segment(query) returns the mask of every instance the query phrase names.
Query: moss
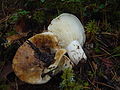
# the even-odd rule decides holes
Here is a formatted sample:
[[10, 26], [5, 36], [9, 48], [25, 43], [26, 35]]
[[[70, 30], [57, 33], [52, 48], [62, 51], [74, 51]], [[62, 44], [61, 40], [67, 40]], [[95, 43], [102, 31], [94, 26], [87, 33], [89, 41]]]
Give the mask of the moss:
[[87, 32], [95, 34], [98, 32], [99, 28], [97, 25], [98, 24], [94, 21], [96, 20], [92, 20], [89, 22], [88, 23], [85, 28], [86, 28]]
[[60, 84], [61, 89], [66, 90], [84, 90], [84, 87], [88, 87], [89, 85], [89, 83], [82, 80], [78, 78], [78, 80], [75, 79], [76, 76], [75, 75], [72, 69], [68, 68], [67, 67], [64, 71], [63, 75], [61, 77], [63, 80]]
[[36, 11], [35, 11], [32, 18], [38, 22], [39, 23], [44, 23], [46, 19], [46, 16], [44, 11], [40, 10]]

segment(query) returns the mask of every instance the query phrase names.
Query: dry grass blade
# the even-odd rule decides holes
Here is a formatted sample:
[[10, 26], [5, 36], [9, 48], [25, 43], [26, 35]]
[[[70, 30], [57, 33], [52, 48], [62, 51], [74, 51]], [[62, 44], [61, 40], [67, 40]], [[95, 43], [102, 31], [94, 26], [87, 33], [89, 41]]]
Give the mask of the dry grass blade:
[[0, 24], [8, 20], [10, 16], [6, 16], [5, 18], [0, 19]]
[[116, 90], [114, 87], [107, 84], [100, 82], [96, 82], [95, 80], [95, 83], [105, 86], [106, 86], [112, 89]]

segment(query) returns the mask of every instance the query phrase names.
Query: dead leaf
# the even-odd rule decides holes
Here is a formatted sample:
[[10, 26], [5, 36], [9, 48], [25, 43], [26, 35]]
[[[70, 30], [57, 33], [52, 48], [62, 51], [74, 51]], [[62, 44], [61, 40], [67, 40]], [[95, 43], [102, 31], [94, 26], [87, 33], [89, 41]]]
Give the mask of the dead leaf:
[[25, 36], [26, 35], [14, 34], [16, 35], [9, 36], [6, 38], [8, 42], [8, 44], [10, 44], [19, 39]]
[[97, 64], [93, 61], [92, 60], [92, 64], [95, 71], [98, 69]]

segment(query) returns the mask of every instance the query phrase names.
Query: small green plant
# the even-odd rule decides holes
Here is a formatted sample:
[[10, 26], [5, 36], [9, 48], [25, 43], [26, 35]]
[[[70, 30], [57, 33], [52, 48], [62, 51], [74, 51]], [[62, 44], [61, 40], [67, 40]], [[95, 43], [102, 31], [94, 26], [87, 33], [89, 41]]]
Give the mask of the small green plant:
[[25, 10], [19, 9], [10, 17], [10, 21], [14, 23], [15, 22], [21, 17], [30, 13], [30, 12]]
[[99, 49], [100, 45], [97, 41], [96, 44], [96, 45], [94, 49], [96, 53], [97, 53], [101, 52], [100, 47]]
[[92, 78], [95, 77], [96, 73], [97, 72], [94, 72], [88, 71], [88, 75]]
[[104, 4], [100, 4], [94, 3], [90, 5], [90, 7], [91, 5], [94, 13], [95, 13], [99, 12], [106, 7], [105, 6]]
[[99, 28], [96, 22], [94, 21], [96, 20], [91, 20], [91, 21], [87, 23], [86, 27], [85, 27], [87, 32], [89, 33], [96, 34], [98, 32]]
[[40, 0], [42, 3], [46, 1], [44, 0]]
[[87, 82], [83, 82], [85, 81], [78, 79], [79, 80], [75, 80], [75, 75], [72, 69], [70, 68], [66, 68], [64, 71], [62, 76], [61, 77], [63, 80], [60, 84], [61, 89], [64, 90], [82, 90], [85, 88], [83, 87], [88, 87], [89, 83]]
[[64, 80], [60, 83], [61, 88], [65, 90], [70, 90], [72, 86], [73, 88], [75, 84], [75, 83], [73, 70], [69, 68], [67, 68], [66, 70], [65, 68], [63, 75], [60, 77]]
[[9, 90], [10, 89], [10, 85], [6, 84], [5, 81], [7, 80], [3, 80], [1, 77], [0, 79], [0, 90]]

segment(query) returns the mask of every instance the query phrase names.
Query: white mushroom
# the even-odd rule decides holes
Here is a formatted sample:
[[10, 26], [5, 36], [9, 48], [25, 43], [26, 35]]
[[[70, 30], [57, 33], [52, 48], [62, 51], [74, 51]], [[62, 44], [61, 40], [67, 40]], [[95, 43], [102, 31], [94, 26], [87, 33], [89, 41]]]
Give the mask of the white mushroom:
[[[15, 56], [14, 57], [12, 66], [15, 73], [18, 78], [23, 81], [32, 84], [42, 84], [47, 82], [51, 79], [51, 75], [49, 74], [55, 75], [65, 67], [65, 68], [68, 67], [72, 67], [72, 64], [71, 64], [69, 59], [66, 58], [68, 57], [64, 55], [66, 52], [66, 50], [59, 47], [57, 38], [52, 34], [54, 33], [46, 32], [45, 33], [37, 34], [29, 39], [21, 46], [20, 47], [17, 51]], [[66, 63], [66, 66], [65, 65]]]
[[80, 21], [77, 17], [71, 14], [67, 13], [64, 13], [60, 15], [51, 21], [51, 23], [48, 27], [48, 31], [51, 32], [56, 35], [59, 41], [59, 45], [66, 49], [71, 60], [76, 64], [78, 64], [78, 63], [83, 57], [86, 61], [87, 58], [84, 51], [83, 51], [82, 47], [85, 42], [86, 38], [85, 36], [85, 32], [83, 26]]

